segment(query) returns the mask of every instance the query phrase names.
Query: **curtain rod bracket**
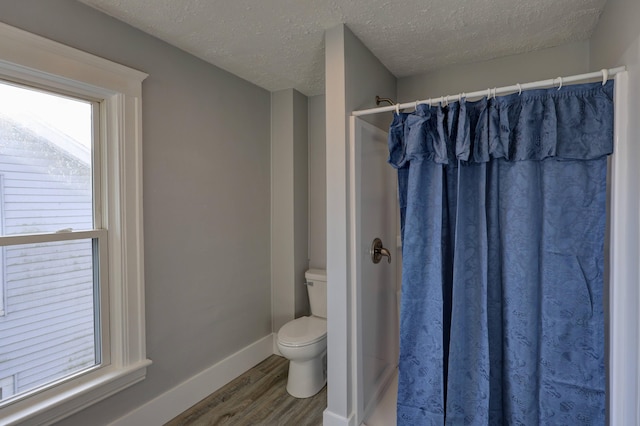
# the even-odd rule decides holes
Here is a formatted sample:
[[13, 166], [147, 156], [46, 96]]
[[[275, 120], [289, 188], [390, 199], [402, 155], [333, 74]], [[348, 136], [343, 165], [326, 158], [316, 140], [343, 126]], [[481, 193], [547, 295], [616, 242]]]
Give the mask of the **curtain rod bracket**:
[[386, 102], [390, 104], [390, 105], [394, 105], [396, 104], [392, 99], [388, 98], [381, 98], [381, 97], [376, 95], [376, 105], [378, 105], [379, 106], [381, 102]]

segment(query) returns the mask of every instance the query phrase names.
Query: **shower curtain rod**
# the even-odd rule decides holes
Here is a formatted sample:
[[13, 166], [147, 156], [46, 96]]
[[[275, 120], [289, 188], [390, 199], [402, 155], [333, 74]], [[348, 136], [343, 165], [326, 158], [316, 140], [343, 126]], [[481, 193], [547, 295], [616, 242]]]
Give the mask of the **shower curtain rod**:
[[602, 77], [603, 86], [609, 78], [627, 69], [624, 65], [619, 67], [588, 73], [565, 77], [561, 77], [533, 82], [477, 91], [469, 93], [462, 93], [455, 95], [444, 96], [388, 106], [355, 111], [352, 112], [352, 116], [361, 116], [384, 112], [395, 111], [399, 112], [400, 109], [410, 108], [414, 108], [419, 104], [427, 104], [432, 105], [436, 103], [445, 103], [457, 101], [463, 98], [483, 97], [481, 96], [494, 97], [497, 95], [512, 92], [520, 92], [523, 90], [559, 85], [558, 90], [565, 84]]

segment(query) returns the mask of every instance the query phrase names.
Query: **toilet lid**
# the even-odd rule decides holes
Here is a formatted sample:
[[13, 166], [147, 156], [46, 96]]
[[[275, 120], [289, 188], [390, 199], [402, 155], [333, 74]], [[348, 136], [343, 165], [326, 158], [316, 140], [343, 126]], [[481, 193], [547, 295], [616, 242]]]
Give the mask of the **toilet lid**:
[[326, 337], [327, 332], [326, 323], [326, 319], [309, 316], [304, 316], [289, 322], [280, 328], [278, 335], [278, 341], [287, 346], [305, 346], [316, 342]]

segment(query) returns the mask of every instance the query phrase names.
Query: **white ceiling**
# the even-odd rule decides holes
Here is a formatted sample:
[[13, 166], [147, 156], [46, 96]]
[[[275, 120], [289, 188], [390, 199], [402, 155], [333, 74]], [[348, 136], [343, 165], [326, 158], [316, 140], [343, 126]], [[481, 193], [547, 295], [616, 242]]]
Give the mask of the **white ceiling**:
[[545, 48], [588, 39], [594, 29], [606, 0], [194, 0], [78, 0], [271, 91], [294, 88], [309, 96], [324, 93], [324, 62], [323, 33], [327, 29], [344, 22], [396, 77], [405, 77], [453, 64], [473, 62]]

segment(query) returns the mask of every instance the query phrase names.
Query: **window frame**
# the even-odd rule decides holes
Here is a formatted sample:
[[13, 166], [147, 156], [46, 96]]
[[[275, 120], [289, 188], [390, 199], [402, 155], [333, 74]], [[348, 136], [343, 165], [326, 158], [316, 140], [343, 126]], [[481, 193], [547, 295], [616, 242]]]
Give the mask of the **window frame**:
[[[7, 25], [0, 23], [0, 76], [20, 83], [47, 88], [83, 98], [100, 100], [100, 129], [94, 129], [101, 141], [100, 152], [94, 153], [100, 177], [99, 199], [93, 204], [101, 216], [102, 230], [73, 232], [74, 238], [84, 232], [105, 232], [104, 238], [100, 238], [102, 262], [108, 260], [105, 273], [109, 284], [101, 286], [101, 298], [109, 307], [101, 313], [101, 323], [109, 328], [109, 346], [101, 365], [9, 403], [1, 409], [0, 419], [2, 424], [47, 424], [60, 420], [144, 379], [151, 361], [146, 358], [145, 338], [142, 199], [142, 83], [147, 74]], [[17, 242], [25, 236], [15, 236]]]

